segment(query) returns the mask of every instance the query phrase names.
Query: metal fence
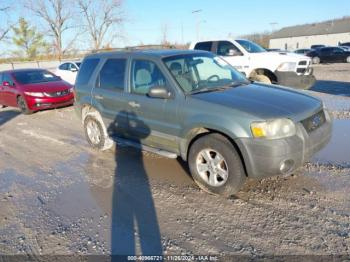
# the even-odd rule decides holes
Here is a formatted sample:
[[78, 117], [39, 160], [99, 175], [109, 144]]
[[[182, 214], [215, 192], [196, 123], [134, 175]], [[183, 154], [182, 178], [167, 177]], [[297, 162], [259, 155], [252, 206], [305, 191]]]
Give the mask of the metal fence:
[[20, 62], [16, 62], [4, 63], [0, 64], [0, 71], [7, 70], [15, 69], [30, 68], [41, 68], [46, 69], [51, 71], [55, 70], [58, 66], [60, 64], [66, 61], [75, 61], [80, 59], [70, 59], [68, 60], [64, 60], [58, 61], [60, 60], [42, 61], [38, 61]]

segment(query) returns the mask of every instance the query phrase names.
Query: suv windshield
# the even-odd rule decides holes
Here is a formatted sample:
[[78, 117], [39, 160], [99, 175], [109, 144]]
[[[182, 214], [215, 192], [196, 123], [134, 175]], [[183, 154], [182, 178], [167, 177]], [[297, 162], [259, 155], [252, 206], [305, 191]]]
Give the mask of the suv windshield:
[[18, 82], [22, 84], [26, 84], [39, 83], [46, 82], [59, 81], [60, 79], [59, 77], [53, 74], [46, 70], [27, 70], [29, 71], [24, 71], [14, 72], [13, 75]]
[[257, 44], [253, 42], [246, 40], [236, 40], [246, 51], [250, 53], [254, 53], [267, 52], [264, 48]]
[[205, 53], [201, 54], [189, 54], [173, 56], [165, 58], [163, 60], [166, 66], [179, 85], [186, 94], [203, 91], [212, 91], [223, 88], [234, 86], [242, 84], [247, 84], [248, 80], [243, 75], [238, 72], [225, 61], [217, 56], [210, 53]]

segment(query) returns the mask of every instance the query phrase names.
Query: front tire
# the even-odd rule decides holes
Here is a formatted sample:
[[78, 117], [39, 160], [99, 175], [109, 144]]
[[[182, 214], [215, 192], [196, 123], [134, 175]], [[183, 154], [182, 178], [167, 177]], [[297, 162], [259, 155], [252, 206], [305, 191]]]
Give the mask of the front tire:
[[346, 62], [349, 63], [350, 63], [350, 57], [349, 55], [346, 59]]
[[209, 193], [217, 195], [221, 195], [227, 197], [236, 193], [240, 190], [244, 183], [246, 176], [241, 159], [237, 151], [230, 141], [220, 134], [213, 133], [199, 138], [192, 145], [189, 150], [188, 163], [193, 178], [200, 188]]
[[264, 75], [256, 75], [250, 79], [257, 82], [265, 83], [266, 84], [270, 84], [272, 83], [269, 77], [268, 77]]
[[315, 64], [319, 64], [321, 62], [320, 58], [316, 56], [317, 57], [313, 57], [312, 59], [312, 63]]
[[18, 96], [17, 101], [17, 105], [22, 113], [26, 115], [32, 114], [34, 112], [29, 109], [27, 104], [25, 100], [22, 96]]

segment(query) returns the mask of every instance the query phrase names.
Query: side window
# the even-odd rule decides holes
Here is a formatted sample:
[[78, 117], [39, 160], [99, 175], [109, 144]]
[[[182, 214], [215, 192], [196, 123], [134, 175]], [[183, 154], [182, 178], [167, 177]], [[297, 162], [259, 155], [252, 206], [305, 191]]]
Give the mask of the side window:
[[142, 60], [135, 60], [132, 62], [131, 81], [131, 88], [132, 93], [140, 94], [144, 95], [148, 93], [149, 89], [154, 86], [166, 86], [166, 81], [164, 76], [155, 63], [150, 61]]
[[59, 67], [60, 70], [68, 70], [69, 63], [65, 63], [61, 65]]
[[342, 53], [345, 51], [343, 49], [339, 48], [334, 48], [333, 51], [333, 53]]
[[2, 78], [2, 82], [8, 82], [11, 86], [15, 84], [14, 83], [11, 76], [7, 73], [4, 73]]
[[208, 41], [206, 42], [200, 42], [195, 45], [194, 49], [199, 50], [207, 51], [211, 51], [212, 47], [212, 43], [213, 43], [212, 41]]
[[90, 78], [99, 62], [99, 59], [97, 58], [91, 58], [84, 60], [84, 61], [81, 66], [80, 70], [77, 77], [76, 84], [80, 85], [84, 85], [88, 83]]
[[68, 70], [71, 71], [73, 70], [71, 69], [75, 69], [75, 71], [78, 71], [78, 69], [75, 64], [71, 63], [69, 63], [69, 65]]
[[124, 90], [125, 75], [126, 65], [126, 59], [108, 59], [101, 69], [99, 76], [100, 84], [100, 88], [106, 89], [117, 90]]
[[218, 44], [217, 50], [217, 54], [221, 56], [238, 56], [242, 55], [242, 54], [238, 48], [235, 45], [228, 41], [219, 41]]

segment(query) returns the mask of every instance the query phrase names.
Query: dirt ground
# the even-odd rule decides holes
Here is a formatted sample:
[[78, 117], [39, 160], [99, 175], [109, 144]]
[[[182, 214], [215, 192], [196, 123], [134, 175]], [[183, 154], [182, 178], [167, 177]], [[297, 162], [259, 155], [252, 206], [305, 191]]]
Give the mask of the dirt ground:
[[[30, 116], [21, 115], [13, 108], [0, 109], [0, 254], [30, 254], [36, 257], [49, 254], [134, 254], [178, 254], [253, 255], [350, 255], [350, 122], [350, 98], [307, 91], [323, 99], [334, 116], [334, 132], [330, 144], [297, 172], [289, 177], [274, 177], [261, 180], [248, 180], [243, 189], [234, 197], [226, 199], [210, 195], [200, 190], [188, 174], [186, 165], [179, 160], [168, 159], [152, 154], [138, 151], [129, 147], [117, 146], [117, 150], [100, 153], [90, 149], [84, 137], [82, 127], [72, 107], [35, 113]], [[315, 67], [315, 73], [320, 81], [338, 81], [348, 86], [350, 68], [348, 65], [341, 65], [337, 70], [335, 65], [323, 65]]]

